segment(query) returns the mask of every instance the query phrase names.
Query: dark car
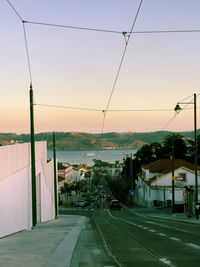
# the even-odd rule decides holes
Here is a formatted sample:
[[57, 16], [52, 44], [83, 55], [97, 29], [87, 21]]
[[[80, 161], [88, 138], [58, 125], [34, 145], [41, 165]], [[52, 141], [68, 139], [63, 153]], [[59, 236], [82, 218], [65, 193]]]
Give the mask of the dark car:
[[113, 210], [111, 209], [116, 209], [120, 210], [121, 208], [121, 206], [119, 200], [112, 200], [110, 203], [110, 209]]
[[86, 205], [85, 206], [85, 201], [82, 199], [78, 200], [76, 203], [76, 207], [85, 207]]

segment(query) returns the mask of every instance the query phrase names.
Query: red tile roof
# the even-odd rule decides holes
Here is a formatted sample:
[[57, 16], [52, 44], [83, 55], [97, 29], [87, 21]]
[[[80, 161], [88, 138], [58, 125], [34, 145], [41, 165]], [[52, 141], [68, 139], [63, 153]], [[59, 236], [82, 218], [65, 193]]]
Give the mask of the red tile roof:
[[[142, 166], [143, 169], [150, 169], [148, 170], [152, 173], [158, 173], [165, 174], [171, 172], [172, 168], [172, 163], [171, 159], [162, 159], [158, 160], [148, 164]], [[181, 167], [184, 167], [190, 170], [194, 171], [194, 163], [191, 163], [185, 160], [181, 159], [174, 159], [174, 168], [175, 170]], [[197, 166], [198, 170], [200, 170], [200, 166]]]

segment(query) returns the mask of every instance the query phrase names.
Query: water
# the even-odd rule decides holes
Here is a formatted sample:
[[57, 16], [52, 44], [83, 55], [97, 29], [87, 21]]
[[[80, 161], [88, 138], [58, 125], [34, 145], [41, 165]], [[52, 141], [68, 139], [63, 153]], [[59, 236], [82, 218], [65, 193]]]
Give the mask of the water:
[[[72, 164], [76, 164], [85, 163], [90, 166], [94, 165], [93, 159], [99, 159], [103, 161], [111, 163], [115, 163], [115, 161], [119, 161], [122, 162], [123, 158], [126, 158], [126, 155], [130, 155], [130, 154], [134, 155], [137, 151], [139, 149], [116, 149], [114, 150], [100, 150], [96, 151], [96, 150], [91, 151], [84, 150], [86, 151], [56, 151], [56, 156], [59, 162]], [[53, 158], [53, 151], [48, 151], [47, 155], [48, 159]], [[89, 156], [85, 155], [88, 153], [89, 154], [94, 154], [94, 156]]]

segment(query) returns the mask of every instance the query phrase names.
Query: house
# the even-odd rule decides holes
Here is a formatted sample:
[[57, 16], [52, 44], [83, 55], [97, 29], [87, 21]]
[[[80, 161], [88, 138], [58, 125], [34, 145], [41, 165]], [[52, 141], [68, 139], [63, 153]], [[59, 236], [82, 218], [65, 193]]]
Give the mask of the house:
[[[13, 233], [27, 229], [31, 229], [32, 225], [32, 192], [31, 169], [31, 143], [25, 143], [23, 144], [16, 144], [4, 146], [0, 146], [0, 212], [1, 216], [0, 225], [0, 238]], [[55, 217], [55, 207], [54, 184], [54, 165], [52, 160], [47, 162], [47, 143], [45, 141], [35, 143], [35, 156], [36, 178], [36, 201], [37, 205], [36, 209], [37, 213], [37, 222], [42, 222], [54, 219]]]
[[[136, 181], [136, 190], [135, 201], [139, 204], [147, 207], [166, 206], [171, 206], [172, 196], [172, 164], [171, 159], [161, 159], [142, 166], [142, 170], [140, 174], [138, 174], [138, 181]], [[184, 160], [180, 159], [174, 159], [174, 171], [175, 197], [175, 204], [183, 204], [185, 201], [185, 188], [191, 188], [194, 192], [195, 188], [195, 181], [194, 164]], [[200, 177], [198, 174], [198, 185], [200, 182]], [[198, 171], [200, 168], [198, 165]]]
[[66, 167], [68, 168], [58, 170], [58, 179], [59, 193], [61, 189], [61, 187], [63, 187], [65, 183], [70, 184], [74, 182], [78, 182], [84, 179], [85, 179], [86, 173], [88, 173], [88, 171], [83, 168], [81, 168], [79, 169], [73, 166]]

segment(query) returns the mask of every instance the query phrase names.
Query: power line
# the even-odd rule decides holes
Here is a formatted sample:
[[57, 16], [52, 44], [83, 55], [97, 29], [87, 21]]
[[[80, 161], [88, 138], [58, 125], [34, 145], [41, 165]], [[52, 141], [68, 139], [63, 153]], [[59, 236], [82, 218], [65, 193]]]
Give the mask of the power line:
[[152, 30], [134, 31], [129, 31], [131, 32], [113, 30], [96, 28], [85, 27], [66, 25], [60, 24], [48, 23], [36, 21], [23, 20], [24, 23], [31, 24], [46, 26], [54, 27], [69, 28], [67, 29], [84, 30], [89, 31], [104, 32], [109, 33], [122, 34], [126, 33], [127, 34], [156, 34], [175, 33], [196, 33], [200, 32], [200, 29], [186, 29], [180, 30], [182, 29], [172, 30]]
[[[104, 128], [106, 113], [108, 109], [112, 96], [114, 92], [119, 75], [124, 59], [127, 49], [131, 34], [129, 34], [127, 40], [124, 41], [126, 41], [125, 46], [120, 62], [117, 72], [112, 89], [108, 101], [106, 108], [104, 112], [104, 116], [103, 123], [102, 131], [103, 133]], [[135, 16], [130, 32], [132, 32], [133, 29], [135, 25], [137, 18], [139, 14], [139, 13], [143, 0], [141, 0]], [[125, 32], [124, 35], [125, 37]]]
[[132, 109], [128, 110], [123, 110], [117, 109], [119, 110], [115, 109], [117, 110], [107, 110], [107, 112], [166, 112], [173, 111], [173, 109], [138, 109], [130, 110]]
[[184, 29], [186, 30], [182, 29], [184, 30], [155, 30], [139, 31], [134, 31], [129, 33], [140, 34], [157, 34], [172, 33], [195, 33], [200, 32], [200, 29]]
[[24, 37], [25, 43], [26, 53], [28, 65], [29, 73], [30, 77], [30, 81], [32, 84], [32, 75], [31, 70], [30, 59], [29, 55], [28, 46], [26, 34], [24, 22], [23, 24], [22, 22], [23, 26]]
[[[180, 112], [176, 112], [175, 114], [167, 123], [162, 129], [163, 130], [171, 123]], [[187, 108], [188, 105], [192, 103], [193, 99], [185, 105], [180, 111], [183, 110], [194, 109], [192, 108]], [[188, 99], [189, 98], [190, 98], [194, 95], [190, 95], [190, 96], [185, 98], [180, 101], [176, 102], [179, 103]], [[199, 92], [197, 95], [198, 97], [200, 94]], [[197, 108], [199, 108], [198, 106]]]
[[122, 34], [122, 32], [118, 31], [102, 29], [93, 28], [83, 27], [75, 26], [63, 25], [59, 24], [47, 23], [32, 21], [22, 21], [25, 23], [40, 25], [46, 26], [57, 27], [72, 29], [79, 30], [94, 31], [98, 32], [102, 32], [113, 33]]
[[38, 104], [36, 103], [33, 105], [45, 107], [60, 108], [70, 109], [79, 110], [91, 111], [95, 111], [102, 112], [102, 110], [98, 109], [87, 108], [79, 107], [64, 106], [60, 105], [62, 106], [58, 105], [42, 104]]
[[14, 7], [10, 2], [9, 0], [6, 0], [7, 2], [14, 11], [16, 15], [20, 18], [21, 21], [23, 21], [22, 17], [20, 15]]
[[175, 118], [178, 114], [179, 113], [175, 113], [174, 115], [167, 123], [161, 130], [162, 131], [167, 128], [167, 127]]

